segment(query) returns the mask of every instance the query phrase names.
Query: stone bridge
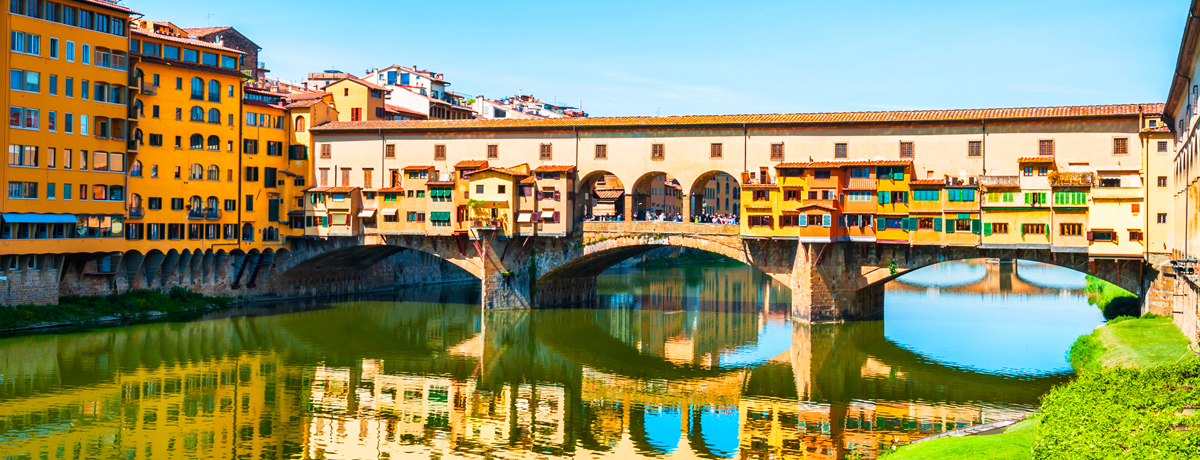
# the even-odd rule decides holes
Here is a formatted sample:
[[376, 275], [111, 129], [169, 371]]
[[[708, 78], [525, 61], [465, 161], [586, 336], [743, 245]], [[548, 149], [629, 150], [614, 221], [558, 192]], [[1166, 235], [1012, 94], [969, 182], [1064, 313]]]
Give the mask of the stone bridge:
[[1085, 254], [1055, 253], [1048, 250], [988, 250], [970, 247], [843, 242], [829, 243], [803, 243], [793, 239], [758, 239], [741, 237], [738, 226], [671, 222], [582, 222], [579, 231], [565, 237], [517, 236], [509, 239], [483, 233], [476, 240], [463, 235], [438, 237], [409, 235], [367, 236], [297, 241], [288, 257], [277, 256], [261, 276], [269, 281], [276, 296], [292, 297], [355, 292], [388, 286], [387, 279], [371, 279], [372, 266], [404, 250], [424, 254], [426, 262], [454, 265], [482, 283], [482, 306], [486, 311], [587, 304], [596, 299], [596, 275], [626, 259], [659, 247], [683, 247], [715, 253], [754, 267], [790, 289], [793, 318], [809, 322], [856, 320], [882, 317], [884, 284], [909, 271], [948, 261], [984, 258], [1026, 260], [1056, 265], [1099, 277], [1143, 297], [1158, 274], [1140, 260], [1094, 259]]

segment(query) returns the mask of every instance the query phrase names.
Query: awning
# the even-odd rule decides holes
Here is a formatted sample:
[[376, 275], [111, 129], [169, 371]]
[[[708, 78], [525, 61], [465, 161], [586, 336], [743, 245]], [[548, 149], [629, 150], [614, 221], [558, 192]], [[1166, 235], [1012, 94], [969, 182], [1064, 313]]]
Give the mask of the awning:
[[531, 223], [533, 214], [528, 212], [523, 212], [518, 214], [517, 223]]
[[390, 209], [383, 209], [380, 213], [385, 216], [395, 215], [398, 213], [398, 209], [392, 208], [388, 208]]
[[365, 209], [359, 212], [358, 217], [361, 218], [369, 218], [374, 217], [375, 211], [377, 210], [373, 209]]
[[554, 215], [554, 211], [542, 211], [541, 214], [541, 218], [544, 219], [553, 219]]
[[450, 221], [450, 211], [436, 211], [429, 213], [429, 220], [434, 221]]
[[6, 223], [78, 223], [76, 216], [71, 214], [29, 214], [5, 213], [0, 215]]
[[287, 215], [292, 216], [302, 216], [306, 213], [302, 210], [291, 210], [293, 211], [288, 211]]

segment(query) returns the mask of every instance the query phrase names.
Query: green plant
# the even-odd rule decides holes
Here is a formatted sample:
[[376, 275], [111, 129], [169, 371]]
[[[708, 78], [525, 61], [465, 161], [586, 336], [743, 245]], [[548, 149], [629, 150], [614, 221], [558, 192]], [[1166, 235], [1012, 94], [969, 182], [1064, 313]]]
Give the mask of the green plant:
[[893, 262], [888, 265], [889, 274], [890, 273], [891, 275], [895, 275], [899, 272], [898, 271], [897, 265]]

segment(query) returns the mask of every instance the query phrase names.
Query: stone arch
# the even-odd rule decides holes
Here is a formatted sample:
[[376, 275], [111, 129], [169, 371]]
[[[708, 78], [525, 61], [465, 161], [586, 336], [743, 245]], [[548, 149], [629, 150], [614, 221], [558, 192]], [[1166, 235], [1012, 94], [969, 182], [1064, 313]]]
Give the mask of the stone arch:
[[555, 281], [593, 276], [629, 258], [656, 248], [671, 246], [694, 249], [721, 255], [751, 266], [761, 269], [743, 248], [738, 236], [687, 234], [645, 234], [613, 234], [609, 236], [599, 236], [582, 242], [582, 247], [573, 251], [566, 258], [567, 262], [559, 265], [540, 276], [538, 282]]
[[[740, 204], [740, 189], [741, 185], [736, 174], [722, 170], [711, 170], [698, 176], [685, 191], [691, 216], [695, 216], [709, 212], [706, 205], [711, 200], [717, 200], [713, 213], [722, 214], [728, 213], [739, 214]], [[721, 189], [714, 192], [715, 197], [709, 198], [706, 191], [710, 182], [717, 180], [717, 187]], [[723, 184], [728, 186], [728, 192], [724, 191]], [[723, 200], [728, 200], [728, 206]]]
[[[660, 188], [653, 185], [656, 180], [663, 176], [664, 182], [661, 187], [665, 191], [671, 189], [668, 183], [672, 182], [682, 188], [682, 183], [669, 173], [657, 170], [643, 173], [631, 186], [627, 186], [626, 192], [630, 199], [626, 199], [627, 203], [632, 203], [631, 215], [633, 220], [644, 220], [643, 213], [652, 208], [659, 210], [666, 208], [668, 212], [674, 211], [682, 214], [683, 208], [682, 197], [676, 198], [665, 195], [651, 195], [652, 189]], [[685, 193], [681, 189], [679, 194]]]
[[577, 183], [577, 204], [576, 217], [578, 221], [586, 216], [605, 215], [622, 215], [625, 207], [625, 195], [629, 192], [626, 184], [618, 175], [606, 170], [597, 170], [585, 174]]
[[393, 255], [405, 250], [412, 250], [431, 255], [458, 267], [479, 279], [483, 279], [483, 268], [477, 256], [475, 246], [470, 242], [451, 237], [420, 237], [388, 236], [383, 244], [360, 245], [353, 239], [318, 241], [298, 241], [294, 251], [283, 255], [277, 253], [275, 257], [276, 271], [280, 276], [305, 276], [323, 272], [352, 269], [363, 270]]

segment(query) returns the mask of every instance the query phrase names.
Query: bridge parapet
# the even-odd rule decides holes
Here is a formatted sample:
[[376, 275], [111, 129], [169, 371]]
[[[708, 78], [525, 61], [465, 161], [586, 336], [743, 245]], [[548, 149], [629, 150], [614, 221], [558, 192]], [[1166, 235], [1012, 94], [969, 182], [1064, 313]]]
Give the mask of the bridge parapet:
[[728, 236], [735, 235], [740, 235], [740, 226], [734, 225], [682, 222], [632, 221], [624, 222], [583, 222], [581, 228], [584, 233], [634, 233], [657, 234], [698, 234]]

